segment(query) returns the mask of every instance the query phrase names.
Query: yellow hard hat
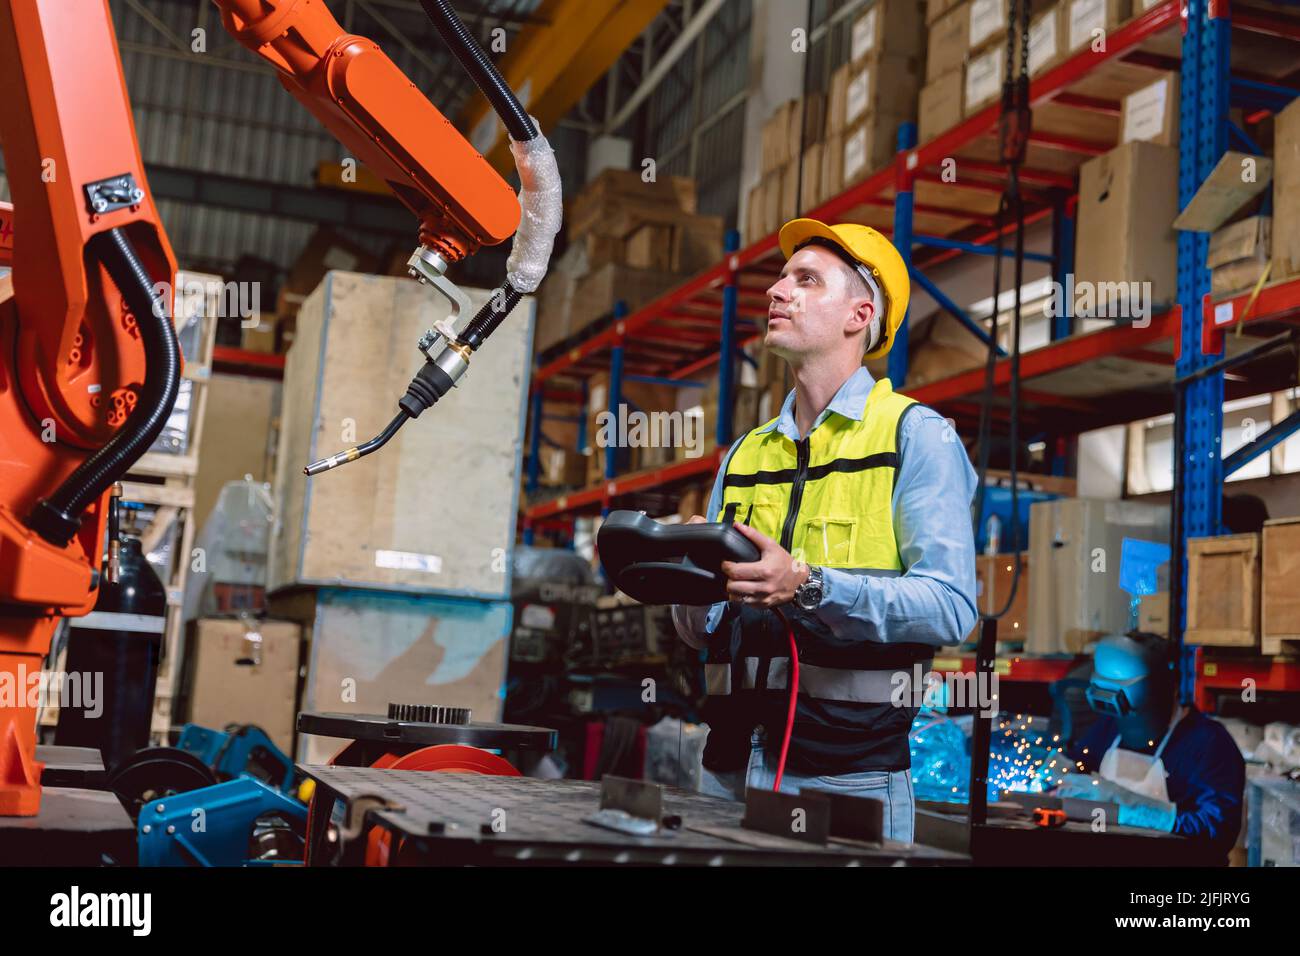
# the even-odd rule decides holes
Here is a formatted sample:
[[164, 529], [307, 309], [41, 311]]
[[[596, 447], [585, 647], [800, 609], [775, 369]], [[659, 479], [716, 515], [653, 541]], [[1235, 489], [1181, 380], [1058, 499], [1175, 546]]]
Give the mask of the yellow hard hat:
[[891, 242], [877, 230], [864, 225], [849, 223], [832, 226], [810, 218], [799, 218], [786, 223], [779, 232], [780, 249], [788, 260], [801, 245], [812, 239], [820, 238], [830, 241], [868, 269], [877, 282], [886, 301], [882, 339], [865, 357], [869, 359], [885, 355], [891, 347], [906, 314], [910, 297], [910, 280], [907, 268], [900, 254]]

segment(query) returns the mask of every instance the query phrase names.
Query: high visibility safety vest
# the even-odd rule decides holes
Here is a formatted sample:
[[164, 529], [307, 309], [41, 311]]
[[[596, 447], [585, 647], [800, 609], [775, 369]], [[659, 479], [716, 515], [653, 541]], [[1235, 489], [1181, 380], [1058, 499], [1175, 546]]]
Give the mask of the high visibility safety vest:
[[[846, 569], [856, 574], [898, 576], [904, 571], [893, 526], [893, 492], [899, 467], [898, 434], [900, 423], [916, 401], [894, 392], [887, 378], [872, 386], [861, 421], [832, 413], [801, 441], [792, 441], [770, 423], [748, 433], [732, 452], [723, 477], [722, 508], [712, 519], [742, 521], [778, 542], [797, 559], [826, 568]], [[831, 774], [910, 767], [907, 736], [915, 710], [911, 685], [918, 663], [929, 662], [934, 649], [922, 644], [887, 644], [843, 634], [836, 636], [812, 614], [789, 606], [783, 609], [794, 629], [800, 658], [799, 697], [788, 765], [792, 772]], [[788, 699], [789, 646], [785, 625], [774, 612], [729, 603], [709, 648], [704, 671], [709, 698], [704, 714], [711, 728], [705, 762], [712, 770], [734, 770], [747, 754], [750, 734], [757, 723], [765, 726], [770, 741], [783, 730]]]

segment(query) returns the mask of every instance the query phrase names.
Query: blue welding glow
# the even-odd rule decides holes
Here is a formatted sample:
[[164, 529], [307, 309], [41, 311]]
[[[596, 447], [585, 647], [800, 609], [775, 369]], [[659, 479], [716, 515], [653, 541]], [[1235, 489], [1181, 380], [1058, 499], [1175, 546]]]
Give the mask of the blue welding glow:
[[[1003, 713], [996, 719], [991, 740], [988, 789], [989, 800], [996, 800], [1002, 791], [1027, 792], [1044, 792], [1058, 785], [1065, 774], [1077, 770], [1065, 754], [1060, 736], [1047, 733], [1047, 719], [1030, 715]], [[963, 803], [969, 801], [970, 757], [973, 720], [970, 716], [954, 718], [927, 708], [917, 715], [910, 734], [913, 782], [918, 799]]]

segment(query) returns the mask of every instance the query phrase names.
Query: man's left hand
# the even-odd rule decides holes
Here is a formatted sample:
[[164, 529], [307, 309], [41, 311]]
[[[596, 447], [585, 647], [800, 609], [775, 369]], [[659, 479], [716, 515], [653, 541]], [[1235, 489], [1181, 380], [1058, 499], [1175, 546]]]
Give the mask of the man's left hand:
[[729, 598], [751, 606], [771, 608], [788, 603], [794, 599], [795, 590], [807, 580], [809, 571], [807, 564], [796, 559], [775, 541], [746, 525], [737, 522], [734, 527], [758, 547], [760, 554], [759, 560], [747, 563], [723, 562], [720, 567], [729, 580], [727, 591]]

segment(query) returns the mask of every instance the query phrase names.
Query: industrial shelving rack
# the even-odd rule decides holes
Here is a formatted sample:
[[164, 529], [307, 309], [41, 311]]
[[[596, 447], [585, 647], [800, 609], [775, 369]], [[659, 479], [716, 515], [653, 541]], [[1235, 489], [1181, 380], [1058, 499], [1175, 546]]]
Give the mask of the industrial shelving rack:
[[[1233, 34], [1300, 43], [1300, 27], [1295, 20], [1230, 9], [1227, 0], [1164, 0], [1107, 36], [1104, 50], [1085, 49], [1033, 79], [1034, 130], [1022, 174], [1028, 225], [1051, 217], [1053, 242], [1049, 260], [1054, 280], [1062, 284], [1072, 269], [1077, 167], [1116, 146], [1115, 139], [1078, 136], [1079, 117], [1119, 117], [1122, 96], [1151, 82], [1151, 70], [1180, 71], [1179, 197], [1184, 207], [1232, 141], [1256, 153], [1248, 135], [1229, 121], [1229, 106], [1244, 106], [1253, 117], [1285, 107], [1298, 93], [1231, 61]], [[617, 303], [610, 325], [539, 363], [533, 376], [528, 491], [536, 493], [544, 406], [549, 399], [586, 404], [585, 378], [608, 370], [610, 410], [616, 410], [627, 378], [680, 383], [717, 364], [720, 384], [715, 449], [711, 454], [629, 474], [615, 475], [613, 453], [607, 455], [604, 481], [525, 506], [520, 519], [526, 541], [539, 529], [565, 526], [578, 514], [601, 512], [643, 494], [713, 475], [732, 440], [731, 406], [740, 347], [758, 336], [757, 320], [766, 316], [766, 289], [779, 275], [781, 259], [775, 234], [741, 249], [733, 232], [724, 260], [630, 315]], [[1056, 438], [1167, 413], [1174, 407], [1173, 381], [1217, 361], [1225, 345], [1225, 330], [1234, 330], [1230, 350], [1300, 319], [1300, 278], [1271, 283], [1251, 303], [1248, 294], [1215, 302], [1205, 264], [1208, 235], [1184, 232], [1178, 239], [1178, 302], [1149, 320], [1076, 334], [1069, 312], [1053, 317], [1050, 344], [1022, 354], [1021, 433]], [[920, 146], [912, 123], [901, 126], [895, 162], [805, 214], [824, 220], [865, 222], [891, 235], [918, 286], [982, 340], [987, 336], [923, 271], [958, 254], [996, 255], [994, 213], [1005, 170], [994, 162], [1000, 106], [997, 102]], [[1177, 497], [1184, 536], [1218, 535], [1223, 476], [1300, 429], [1298, 412], [1225, 459], [1220, 453], [1223, 400], [1286, 388], [1295, 369], [1257, 361], [1229, 380], [1219, 371], [1190, 386], [1180, 421], [1186, 455]], [[1187, 647], [1186, 691], [1202, 695], [1231, 677], [1251, 676], [1261, 690], [1300, 691], [1300, 666], [1280, 661], [1211, 662]], [[977, 419], [986, 370], [979, 367], [912, 389], [907, 393], [969, 427]], [[1060, 675], [1053, 663], [1016, 660], [1004, 677], [1043, 681]], [[900, 387], [909, 366], [906, 322], [889, 356], [888, 375]], [[995, 416], [1008, 414], [1009, 359], [995, 364]], [[941, 181], [944, 162], [956, 159], [958, 182]], [[1185, 606], [1180, 602], [1171, 624], [1181, 636]]]

